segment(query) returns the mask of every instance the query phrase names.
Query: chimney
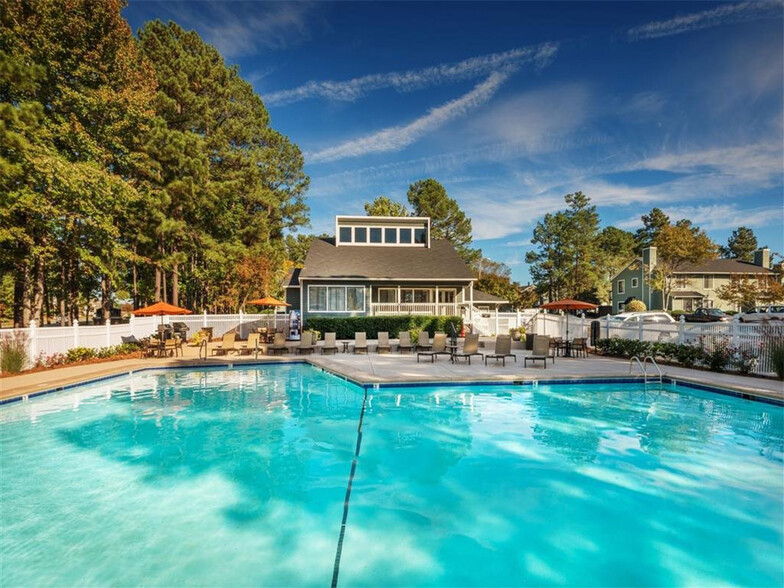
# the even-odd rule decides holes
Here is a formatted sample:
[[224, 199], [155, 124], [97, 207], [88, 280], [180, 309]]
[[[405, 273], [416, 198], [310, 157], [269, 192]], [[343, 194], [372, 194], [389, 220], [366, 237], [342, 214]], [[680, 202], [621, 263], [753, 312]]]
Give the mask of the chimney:
[[647, 266], [650, 271], [655, 268], [657, 264], [657, 247], [653, 246], [650, 246], [643, 249], [642, 256], [643, 264]]
[[754, 253], [754, 264], [770, 270], [770, 249], [766, 247], [756, 250]]

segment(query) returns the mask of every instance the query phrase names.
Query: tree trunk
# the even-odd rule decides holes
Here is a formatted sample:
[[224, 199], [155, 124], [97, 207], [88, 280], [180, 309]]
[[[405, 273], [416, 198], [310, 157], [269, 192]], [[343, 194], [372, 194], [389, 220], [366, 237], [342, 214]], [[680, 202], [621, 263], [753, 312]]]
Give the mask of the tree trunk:
[[175, 306], [179, 306], [179, 264], [175, 261], [173, 265], [172, 272], [172, 294], [171, 303]]
[[161, 270], [162, 281], [163, 299], [164, 302], [168, 302], [170, 300], [168, 299], [167, 284], [166, 274], [165, 270]]
[[20, 264], [17, 268], [14, 277], [14, 290], [13, 319], [15, 328], [22, 328], [26, 326], [25, 315], [27, 280], [27, 273], [25, 264]]
[[155, 290], [154, 301], [157, 302], [161, 301], [161, 275], [162, 271], [160, 266], [156, 265], [155, 270]]
[[112, 293], [112, 283], [111, 276], [104, 274], [102, 278], [102, 318], [104, 321], [111, 319], [112, 301], [111, 295]]
[[[139, 308], [138, 294], [137, 273], [137, 266], [135, 262], [132, 265], [132, 289], [133, 309], [135, 310]], [[133, 250], [134, 255], [138, 254], [137, 253], [137, 245], [134, 243]]]

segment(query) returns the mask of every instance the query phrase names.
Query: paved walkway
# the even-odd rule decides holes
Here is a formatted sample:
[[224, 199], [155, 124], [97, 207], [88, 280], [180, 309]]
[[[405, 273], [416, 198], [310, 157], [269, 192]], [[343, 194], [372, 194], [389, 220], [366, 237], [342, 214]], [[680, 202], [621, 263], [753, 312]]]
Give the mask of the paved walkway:
[[[530, 352], [514, 350], [517, 361], [508, 358], [505, 366], [491, 359], [486, 367], [480, 357], [474, 357], [470, 366], [465, 360], [453, 365], [446, 356], [441, 356], [433, 364], [425, 357], [418, 364], [415, 354], [378, 354], [374, 352], [367, 354], [340, 353], [325, 356], [317, 353], [307, 356], [297, 356], [292, 353], [276, 358], [230, 355], [226, 357], [211, 356], [206, 362], [198, 359], [198, 349], [186, 347], [184, 357], [160, 359], [134, 359], [61, 368], [0, 379], [0, 400], [51, 389], [106, 376], [151, 367], [176, 366], [184, 367], [210, 365], [233, 364], [261, 361], [288, 361], [305, 359], [324, 368], [337, 372], [362, 383], [493, 380], [537, 380], [571, 378], [595, 378], [629, 376], [629, 364], [627, 360], [590, 356], [586, 358], [558, 358], [545, 369], [541, 362], [524, 367], [524, 357]], [[661, 366], [667, 376], [711, 386], [725, 387], [784, 400], [784, 385], [780, 381], [667, 366]], [[217, 344], [211, 344], [211, 351]]]

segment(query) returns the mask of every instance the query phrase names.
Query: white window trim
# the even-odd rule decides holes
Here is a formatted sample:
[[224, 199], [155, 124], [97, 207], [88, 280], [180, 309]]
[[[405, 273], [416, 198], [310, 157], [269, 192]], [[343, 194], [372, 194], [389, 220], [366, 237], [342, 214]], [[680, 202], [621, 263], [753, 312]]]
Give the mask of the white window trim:
[[382, 287], [377, 289], [378, 296], [379, 300], [381, 291], [392, 291], [394, 295], [395, 301], [390, 303], [386, 302], [380, 302], [377, 304], [399, 304], [399, 300], [397, 299], [398, 293], [398, 287]]
[[631, 278], [631, 283], [630, 287], [633, 288], [637, 288], [639, 284], [639, 278]]
[[616, 293], [620, 295], [626, 294], [625, 293], [625, 279], [620, 279], [616, 281]]
[[[345, 314], [362, 312], [363, 313], [367, 312], [367, 291], [365, 286], [357, 284], [342, 284], [338, 285], [330, 284], [325, 284], [323, 285], [308, 285], [308, 313], [316, 314], [321, 313]], [[351, 288], [361, 288], [363, 295], [363, 304], [361, 310], [329, 310], [328, 308], [324, 310], [314, 310], [312, 307], [313, 298], [312, 293], [312, 288], [327, 288], [327, 308], [329, 305], [329, 287], [336, 288], [342, 288], [344, 291], [344, 300], [347, 305], [347, 294], [346, 289]]]
[[[426, 248], [430, 246], [430, 235], [429, 226], [392, 226], [364, 225], [360, 226], [352, 225], [348, 226], [345, 225], [336, 227], [336, 243], [340, 246], [363, 246], [386, 247], [424, 247]], [[411, 229], [412, 235], [412, 242], [408, 243], [400, 243], [400, 229]], [[344, 241], [340, 239], [340, 228], [352, 228], [352, 241]], [[381, 229], [381, 242], [375, 243], [370, 241], [370, 233], [371, 229]], [[366, 236], [367, 240], [363, 242], [356, 241], [356, 228], [364, 228], [367, 232]], [[386, 229], [395, 229], [395, 242], [391, 243], [384, 242]], [[415, 241], [415, 232], [419, 229], [425, 230], [426, 242], [420, 243]]]
[[706, 290], [710, 290], [714, 289], [714, 276], [711, 274], [707, 274], [703, 275], [703, 289]]

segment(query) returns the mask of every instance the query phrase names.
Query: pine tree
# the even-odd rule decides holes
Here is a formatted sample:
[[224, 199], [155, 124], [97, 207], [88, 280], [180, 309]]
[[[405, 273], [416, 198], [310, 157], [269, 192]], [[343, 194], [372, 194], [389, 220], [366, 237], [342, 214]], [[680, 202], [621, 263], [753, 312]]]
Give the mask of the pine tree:
[[727, 245], [720, 247], [720, 255], [725, 258], [737, 259], [750, 262], [753, 261], [753, 254], [758, 248], [758, 241], [752, 229], [741, 226], [732, 232], [731, 236], [728, 238]]
[[409, 213], [405, 205], [395, 201], [385, 196], [378, 196], [371, 202], [364, 203], [364, 208], [367, 215], [372, 216], [387, 216], [402, 217], [409, 216]]

